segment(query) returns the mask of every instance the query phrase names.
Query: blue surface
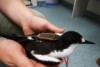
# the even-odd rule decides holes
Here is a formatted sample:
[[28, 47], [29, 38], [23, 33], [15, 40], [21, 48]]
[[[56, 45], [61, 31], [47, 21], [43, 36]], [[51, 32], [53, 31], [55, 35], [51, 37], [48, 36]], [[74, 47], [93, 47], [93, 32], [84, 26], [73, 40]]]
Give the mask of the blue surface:
[[[69, 67], [98, 67], [98, 66], [95, 61], [99, 56], [100, 58], [100, 22], [94, 21], [94, 20], [87, 17], [82, 17], [72, 18], [71, 16], [72, 10], [66, 7], [60, 6], [59, 6], [55, 8], [49, 8], [43, 7], [33, 8], [39, 11], [45, 15], [50, 22], [57, 26], [65, 29], [65, 31], [67, 31], [71, 30], [76, 31], [80, 33], [87, 39], [96, 43], [96, 45], [91, 45], [86, 44], [84, 45], [80, 45], [78, 48], [77, 46], [76, 50], [70, 55], [69, 64], [68, 63]], [[62, 63], [61, 67], [65, 67], [64, 63], [63, 65]], [[0, 66], [1, 67], [6, 67], [1, 64], [3, 66]]]

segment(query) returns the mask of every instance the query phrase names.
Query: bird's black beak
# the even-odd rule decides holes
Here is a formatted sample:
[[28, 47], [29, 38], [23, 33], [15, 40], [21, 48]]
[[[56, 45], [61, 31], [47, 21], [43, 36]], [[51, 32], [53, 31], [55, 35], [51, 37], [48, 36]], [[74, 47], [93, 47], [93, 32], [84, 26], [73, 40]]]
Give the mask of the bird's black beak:
[[94, 44], [96, 43], [86, 40], [85, 41], [85, 42], [80, 43], [82, 44]]

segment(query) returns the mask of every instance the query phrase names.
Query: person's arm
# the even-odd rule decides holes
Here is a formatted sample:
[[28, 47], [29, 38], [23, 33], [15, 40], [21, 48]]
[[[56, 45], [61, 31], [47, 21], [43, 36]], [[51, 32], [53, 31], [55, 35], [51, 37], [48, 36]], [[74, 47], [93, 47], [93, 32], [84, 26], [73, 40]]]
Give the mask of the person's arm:
[[33, 33], [39, 31], [49, 30], [53, 32], [63, 32], [63, 29], [61, 29], [55, 26], [45, 19], [35, 16], [34, 13], [31, 12], [29, 8], [25, 6], [25, 4], [21, 1], [23, 0], [0, 0], [0, 10], [12, 20], [22, 28], [25, 35], [28, 35]]
[[0, 8], [1, 12], [2, 12], [6, 15], [12, 20], [18, 24], [19, 25], [23, 25], [20, 23], [24, 22], [22, 23], [29, 21], [28, 18], [30, 18], [35, 15], [30, 11], [28, 7], [27, 8], [22, 0], [0, 0]]

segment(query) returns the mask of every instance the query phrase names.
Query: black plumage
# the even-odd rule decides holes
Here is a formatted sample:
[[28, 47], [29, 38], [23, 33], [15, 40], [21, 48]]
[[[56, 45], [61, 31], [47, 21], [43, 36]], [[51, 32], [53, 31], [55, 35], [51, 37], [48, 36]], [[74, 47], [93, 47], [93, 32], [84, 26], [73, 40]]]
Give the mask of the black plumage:
[[[66, 51], [66, 55], [65, 53], [64, 55], [60, 57], [61, 56], [57, 56], [57, 54], [61, 54], [65, 51], [64, 50], [68, 51], [66, 50], [68, 49], [73, 51], [74, 47], [73, 49], [71, 48], [71, 49], [68, 47], [73, 47], [73, 46], [70, 45], [74, 44], [78, 44], [76, 43], [80, 44], [83, 43], [81, 44], [85, 43], [88, 44], [86, 43], [90, 44], [94, 44], [95, 43], [82, 39], [83, 37], [78, 33], [74, 31], [67, 31], [69, 32], [65, 32], [63, 35], [59, 36], [57, 34], [57, 38], [54, 40], [43, 39], [39, 39], [37, 36], [38, 34], [29, 35], [29, 36], [14, 35], [0, 35], [10, 39], [14, 40], [18, 42], [22, 45], [26, 52], [28, 57], [32, 59], [38, 60], [37, 61], [47, 65], [53, 65], [61, 63], [59, 62], [61, 61], [53, 62], [55, 61], [50, 61], [46, 59], [46, 61], [44, 60], [39, 60], [36, 56], [35, 58], [35, 54], [38, 55], [44, 55], [42, 56], [46, 55], [49, 55], [59, 58], [65, 57], [71, 53], [72, 52], [68, 53]], [[31, 53], [33, 50], [33, 54]], [[52, 51], [53, 53], [54, 54], [51, 53]]]

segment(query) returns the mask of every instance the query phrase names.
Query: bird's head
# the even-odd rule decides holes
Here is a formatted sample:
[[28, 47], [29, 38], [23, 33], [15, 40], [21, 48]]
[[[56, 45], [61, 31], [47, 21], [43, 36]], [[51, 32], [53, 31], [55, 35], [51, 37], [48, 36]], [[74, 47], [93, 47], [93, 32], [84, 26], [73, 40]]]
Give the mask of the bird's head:
[[65, 32], [60, 38], [63, 42], [63, 43], [68, 44], [95, 44], [95, 43], [84, 39], [81, 34], [77, 33], [79, 32], [71, 31], [67, 31], [69, 32]]

